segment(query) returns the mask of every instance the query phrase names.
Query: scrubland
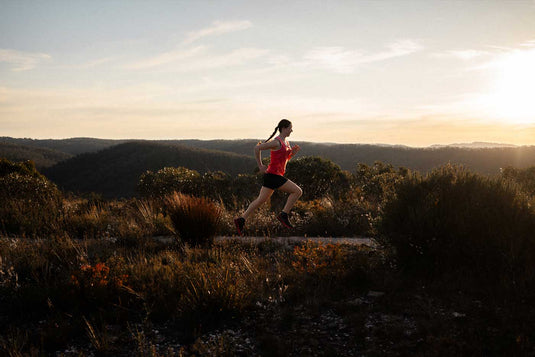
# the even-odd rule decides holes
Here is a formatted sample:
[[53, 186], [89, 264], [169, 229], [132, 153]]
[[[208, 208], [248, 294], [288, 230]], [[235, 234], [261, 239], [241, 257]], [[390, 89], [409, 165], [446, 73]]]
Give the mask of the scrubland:
[[[286, 198], [278, 194], [247, 223], [248, 235], [272, 237], [287, 235], [341, 237], [367, 236], [376, 239], [378, 246], [315, 243], [307, 240], [290, 244], [267, 240], [257, 243], [234, 239], [214, 242], [215, 235], [234, 236], [233, 219], [255, 195], [255, 177], [238, 177], [241, 191], [225, 191], [229, 178], [218, 174], [200, 176], [182, 167], [140, 176], [139, 197], [126, 200], [106, 200], [96, 196], [82, 196], [63, 192], [34, 169], [31, 163], [0, 162], [0, 353], [4, 355], [127, 356], [258, 356], [312, 355], [325, 356], [534, 355], [535, 229], [534, 193], [535, 169], [504, 169], [499, 177], [485, 177], [454, 166], [443, 166], [425, 175], [381, 163], [371, 166], [359, 165], [353, 173], [344, 172], [322, 159], [306, 159], [294, 167], [294, 176], [313, 171], [300, 183], [306, 193], [293, 211], [294, 232], [284, 231], [273, 217]], [[168, 243], [154, 238], [161, 236], [174, 237]]]

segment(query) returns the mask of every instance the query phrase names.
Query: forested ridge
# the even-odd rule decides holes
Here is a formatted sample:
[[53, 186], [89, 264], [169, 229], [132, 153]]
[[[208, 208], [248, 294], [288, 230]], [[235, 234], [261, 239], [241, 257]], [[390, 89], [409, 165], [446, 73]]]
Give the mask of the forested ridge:
[[[253, 148], [259, 140], [248, 139], [234, 140], [111, 140], [88, 138], [79, 138], [56, 140], [17, 139], [4, 137], [0, 139], [0, 156], [13, 161], [31, 160], [53, 181], [66, 190], [78, 192], [96, 192], [111, 197], [131, 196], [135, 194], [135, 184], [141, 174], [148, 170], [156, 171], [164, 167], [185, 167], [203, 173], [210, 171], [222, 171], [229, 175], [252, 174], [256, 166], [253, 155]], [[525, 168], [535, 165], [535, 146], [510, 147], [502, 146], [485, 148], [457, 147], [452, 146], [420, 148], [397, 146], [362, 144], [347, 144], [296, 142], [291, 141], [292, 144], [298, 144], [302, 147], [298, 157], [311, 156], [325, 158], [340, 166], [342, 170], [353, 172], [359, 163], [370, 165], [377, 161], [421, 172], [428, 172], [435, 168], [449, 163], [461, 165], [477, 173], [488, 175], [496, 175], [505, 167]], [[270, 153], [263, 153], [265, 159]]]
[[144, 141], [130, 142], [110, 147], [95, 153], [84, 153], [62, 162], [50, 168], [43, 170], [44, 174], [64, 190], [78, 192], [93, 192], [102, 194], [106, 197], [129, 197], [135, 195], [135, 188], [140, 176], [149, 169], [155, 171], [165, 167], [186, 167], [201, 173], [212, 171], [224, 171], [232, 175], [244, 172], [250, 172], [254, 167], [254, 159], [245, 156], [226, 152], [221, 152], [192, 148], [181, 145], [167, 145]]

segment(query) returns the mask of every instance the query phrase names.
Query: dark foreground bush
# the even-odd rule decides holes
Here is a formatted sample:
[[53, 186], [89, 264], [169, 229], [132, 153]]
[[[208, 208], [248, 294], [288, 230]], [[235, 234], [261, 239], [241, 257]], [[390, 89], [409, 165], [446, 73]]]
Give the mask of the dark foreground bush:
[[31, 236], [45, 235], [55, 230], [61, 214], [62, 196], [57, 187], [43, 176], [37, 172], [32, 162], [18, 163], [12, 163], [4, 159], [0, 159], [0, 230], [1, 234]]
[[203, 245], [210, 245], [218, 231], [221, 218], [221, 208], [211, 201], [205, 198], [194, 197], [176, 192], [165, 199], [166, 209], [176, 233], [182, 241], [194, 246]]
[[397, 189], [397, 197], [386, 205], [380, 229], [386, 242], [391, 244], [395, 247], [400, 266], [413, 274], [435, 277], [454, 276], [461, 277], [464, 282], [471, 277], [484, 284], [522, 288], [532, 283], [535, 272], [534, 266], [535, 250], [535, 214], [529, 206], [513, 188], [502, 181], [482, 177], [459, 168], [449, 166], [436, 170], [424, 177], [413, 175], [405, 179]]

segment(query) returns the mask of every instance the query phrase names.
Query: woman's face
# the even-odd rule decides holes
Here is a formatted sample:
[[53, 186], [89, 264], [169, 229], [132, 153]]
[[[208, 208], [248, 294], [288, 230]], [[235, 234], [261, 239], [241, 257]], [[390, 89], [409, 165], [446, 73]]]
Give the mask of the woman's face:
[[281, 134], [286, 135], [284, 136], [289, 136], [293, 130], [292, 128], [292, 124], [290, 124], [290, 126], [281, 129]]

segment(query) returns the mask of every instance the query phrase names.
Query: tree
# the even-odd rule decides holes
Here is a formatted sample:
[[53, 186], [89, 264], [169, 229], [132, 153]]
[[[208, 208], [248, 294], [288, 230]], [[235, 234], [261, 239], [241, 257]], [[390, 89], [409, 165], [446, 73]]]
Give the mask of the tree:
[[405, 177], [409, 174], [409, 170], [402, 167], [396, 170], [391, 164], [387, 164], [379, 161], [376, 161], [371, 167], [363, 163], [358, 163], [354, 177], [356, 186], [360, 187], [367, 200], [374, 203], [379, 204], [383, 203], [386, 199], [391, 198], [395, 193], [395, 185], [401, 181]]
[[160, 197], [175, 191], [187, 194], [193, 194], [197, 193], [201, 182], [201, 176], [197, 171], [188, 169], [184, 167], [166, 167], [156, 172], [148, 171], [141, 175], [137, 187], [138, 192], [145, 196]]
[[337, 165], [331, 161], [320, 157], [315, 157], [309, 156], [290, 161], [287, 166], [287, 177], [300, 186], [303, 190], [303, 200], [311, 200], [330, 195], [336, 198], [340, 197], [350, 189], [351, 175], [344, 171]]

